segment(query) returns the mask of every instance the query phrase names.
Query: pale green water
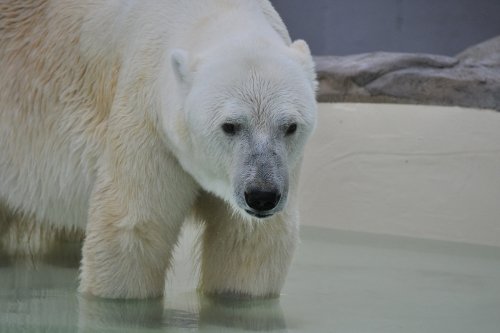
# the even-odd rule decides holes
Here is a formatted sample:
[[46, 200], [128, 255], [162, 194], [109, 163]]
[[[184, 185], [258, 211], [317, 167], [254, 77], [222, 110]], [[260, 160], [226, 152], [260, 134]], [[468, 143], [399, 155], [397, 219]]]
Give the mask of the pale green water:
[[194, 290], [195, 279], [189, 274], [189, 269], [180, 269], [168, 285], [166, 300], [132, 301], [114, 301], [86, 298], [76, 294], [78, 272], [74, 258], [60, 258], [49, 263], [13, 264], [3, 259], [0, 268], [0, 332], [233, 332], [254, 331], [299, 332], [399, 332], [476, 332], [500, 332], [500, 248], [347, 232], [305, 226], [302, 233], [302, 243], [298, 251], [281, 298], [267, 301], [215, 301], [198, 296]]

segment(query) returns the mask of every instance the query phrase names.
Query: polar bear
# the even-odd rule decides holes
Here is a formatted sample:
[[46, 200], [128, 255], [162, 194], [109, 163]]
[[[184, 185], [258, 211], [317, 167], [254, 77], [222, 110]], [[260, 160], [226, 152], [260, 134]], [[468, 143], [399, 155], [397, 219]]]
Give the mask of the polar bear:
[[149, 298], [163, 295], [165, 277], [182, 223], [191, 215], [203, 225], [200, 288], [205, 294], [251, 297], [267, 297], [279, 295], [298, 237], [297, 187], [303, 148], [316, 123], [315, 81], [314, 66], [307, 44], [303, 40], [291, 41], [284, 25], [268, 0], [101, 1], [79, 0], [57, 1], [39, 0], [6, 0], [0, 7], [0, 202], [27, 219], [59, 229], [84, 230], [80, 282], [80, 292], [111, 298]]

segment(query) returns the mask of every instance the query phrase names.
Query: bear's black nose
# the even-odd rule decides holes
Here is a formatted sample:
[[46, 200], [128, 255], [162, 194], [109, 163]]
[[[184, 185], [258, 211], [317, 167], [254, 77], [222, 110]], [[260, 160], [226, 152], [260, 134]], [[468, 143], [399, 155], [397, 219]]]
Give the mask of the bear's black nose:
[[269, 191], [253, 190], [245, 192], [245, 200], [249, 207], [253, 209], [258, 212], [263, 212], [268, 211], [276, 207], [276, 206], [280, 200], [281, 195], [277, 190]]

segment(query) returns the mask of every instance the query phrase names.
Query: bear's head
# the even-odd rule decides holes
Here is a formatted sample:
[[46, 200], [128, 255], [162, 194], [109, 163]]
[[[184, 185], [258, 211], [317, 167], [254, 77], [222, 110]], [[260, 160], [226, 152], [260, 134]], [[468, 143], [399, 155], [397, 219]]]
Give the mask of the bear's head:
[[295, 185], [304, 146], [316, 123], [316, 105], [315, 96], [316, 82], [313, 62], [307, 44], [301, 39], [288, 46], [283, 45], [264, 48], [233, 47], [229, 50], [219, 47], [202, 54], [192, 55], [183, 50], [173, 50], [170, 57], [180, 101], [175, 119], [168, 119], [170, 131], [169, 136], [175, 147], [175, 153], [184, 169], [193, 176], [203, 188], [228, 202], [233, 209], [244, 216], [264, 218], [281, 211], [286, 205], [291, 181]]

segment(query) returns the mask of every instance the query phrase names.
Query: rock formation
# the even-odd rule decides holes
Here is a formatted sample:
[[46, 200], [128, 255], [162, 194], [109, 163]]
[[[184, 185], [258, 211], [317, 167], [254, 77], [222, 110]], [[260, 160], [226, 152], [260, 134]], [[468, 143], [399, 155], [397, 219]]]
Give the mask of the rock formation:
[[347, 56], [315, 56], [319, 83], [318, 102], [377, 102], [463, 106], [500, 110], [500, 36], [494, 38], [469, 48], [454, 57], [428, 54], [413, 54], [378, 52]]

